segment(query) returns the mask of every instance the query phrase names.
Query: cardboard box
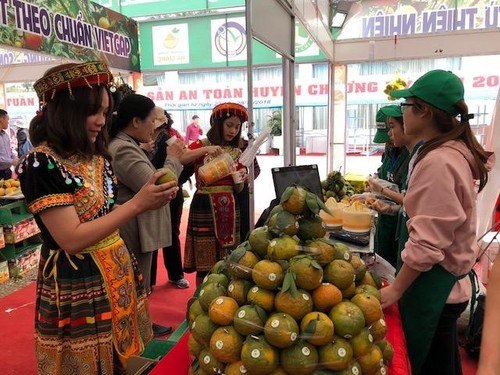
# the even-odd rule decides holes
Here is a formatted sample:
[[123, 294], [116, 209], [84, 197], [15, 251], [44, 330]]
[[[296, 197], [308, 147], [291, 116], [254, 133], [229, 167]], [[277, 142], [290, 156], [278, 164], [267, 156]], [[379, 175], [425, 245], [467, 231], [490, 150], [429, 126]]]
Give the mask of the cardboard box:
[[40, 255], [40, 251], [41, 245], [39, 245], [28, 249], [23, 253], [8, 261], [8, 267], [10, 278], [15, 278], [20, 276], [32, 269], [37, 267], [39, 263]]
[[6, 258], [1, 254], [1, 250], [0, 253], [0, 283], [1, 283], [9, 279], [9, 273], [8, 262]]
[[3, 224], [3, 232], [6, 244], [14, 244], [19, 242], [39, 233], [41, 233], [33, 217], [19, 221], [13, 224]]
[[5, 247], [5, 240], [3, 232], [3, 226], [0, 225], [0, 249]]

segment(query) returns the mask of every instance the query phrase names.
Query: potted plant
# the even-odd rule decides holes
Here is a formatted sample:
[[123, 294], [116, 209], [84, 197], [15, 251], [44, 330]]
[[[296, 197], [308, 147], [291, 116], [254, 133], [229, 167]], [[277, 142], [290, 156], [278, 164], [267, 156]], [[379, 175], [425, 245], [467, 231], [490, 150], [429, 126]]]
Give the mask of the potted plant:
[[269, 154], [270, 153], [274, 155], [279, 155], [279, 147], [276, 147], [275, 141], [275, 137], [282, 137], [282, 109], [273, 110], [272, 114], [267, 116], [268, 120], [267, 121], [267, 125], [271, 128], [270, 139], [270, 143], [271, 145]]

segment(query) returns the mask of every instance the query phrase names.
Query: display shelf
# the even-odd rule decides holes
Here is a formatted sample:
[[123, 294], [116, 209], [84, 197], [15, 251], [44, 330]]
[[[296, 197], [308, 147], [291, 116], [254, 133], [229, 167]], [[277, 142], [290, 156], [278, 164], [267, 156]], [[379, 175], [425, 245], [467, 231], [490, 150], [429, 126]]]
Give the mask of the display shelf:
[[37, 235], [40, 231], [32, 215], [29, 211], [24, 200], [20, 199], [10, 203], [0, 206], [0, 226], [1, 230], [0, 251], [0, 281], [9, 278], [17, 278], [32, 269], [37, 267], [39, 261], [41, 245], [41, 238]]

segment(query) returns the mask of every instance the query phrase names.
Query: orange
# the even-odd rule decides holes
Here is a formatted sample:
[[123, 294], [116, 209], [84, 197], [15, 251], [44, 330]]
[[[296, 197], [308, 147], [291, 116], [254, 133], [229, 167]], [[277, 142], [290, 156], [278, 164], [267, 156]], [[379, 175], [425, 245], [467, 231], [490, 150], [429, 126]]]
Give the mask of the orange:
[[380, 290], [370, 285], [366, 284], [363, 284], [356, 287], [355, 294], [358, 294], [363, 293], [371, 295], [375, 297], [380, 301], [381, 301], [381, 295]]
[[224, 372], [225, 375], [247, 375], [248, 371], [243, 364], [241, 360], [226, 365]]
[[371, 324], [368, 328], [374, 339], [374, 342], [378, 342], [384, 338], [387, 332], [387, 326], [385, 320], [382, 318]]
[[237, 301], [239, 306], [246, 304], [248, 291], [252, 288], [253, 285], [250, 281], [241, 279], [235, 279], [231, 280], [227, 289], [227, 295]]
[[268, 226], [264, 226], [253, 229], [250, 234], [248, 241], [253, 251], [261, 258], [267, 257], [267, 250], [269, 242], [271, 241], [273, 237], [271, 232], [269, 230]]
[[268, 225], [269, 230], [273, 235], [277, 236], [284, 235], [293, 236], [297, 234], [299, 230], [299, 224], [296, 217], [292, 214], [286, 211], [282, 211], [274, 214], [269, 218]]
[[247, 300], [249, 304], [254, 304], [259, 306], [268, 312], [271, 312], [274, 308], [274, 295], [273, 291], [272, 291], [255, 286], [250, 289], [247, 295]]
[[342, 292], [337, 287], [332, 284], [328, 283], [322, 283], [318, 288], [314, 289], [311, 293], [315, 309], [322, 312], [326, 313], [330, 312], [331, 308], [342, 301]]
[[289, 314], [281, 313], [273, 313], [265, 323], [264, 330], [265, 337], [270, 344], [278, 348], [285, 348], [291, 346], [297, 341], [299, 333], [299, 327], [296, 321]]
[[289, 269], [295, 273], [296, 277], [295, 281], [297, 287], [306, 290], [311, 290], [315, 289], [320, 286], [323, 279], [323, 269], [319, 263], [311, 258], [312, 257], [302, 255], [290, 259], [290, 264]]
[[293, 257], [299, 254], [300, 249], [298, 243], [296, 239], [286, 235], [282, 236], [271, 240], [268, 246], [268, 257], [272, 260], [288, 260]]
[[219, 283], [225, 287], [227, 288], [229, 284], [229, 278], [223, 273], [211, 273], [206, 276], [203, 281], [204, 284], [209, 283], [216, 282], [214, 283]]
[[191, 361], [198, 357], [201, 351], [204, 347], [204, 346], [197, 342], [193, 335], [191, 333], [188, 338], [188, 350]]
[[285, 371], [282, 367], [277, 367], [276, 369], [272, 371], [269, 375], [290, 375], [289, 373]]
[[222, 284], [218, 283], [208, 283], [202, 285], [199, 295], [198, 299], [202, 308], [206, 312], [208, 312], [208, 308], [211, 302], [216, 298], [220, 296], [224, 296], [227, 294], [227, 290]]
[[199, 299], [195, 299], [192, 303], [189, 304], [188, 311], [188, 320], [192, 323], [198, 315], [203, 314], [205, 314], [205, 312], [201, 306]]
[[209, 316], [205, 314], [200, 314], [202, 315], [197, 316], [195, 320], [191, 324], [190, 329], [191, 333], [198, 343], [204, 346], [204, 347], [208, 347], [210, 340], [210, 338], [213, 333], [218, 327], [217, 325], [210, 320]]
[[319, 347], [319, 362], [324, 368], [337, 371], [347, 369], [353, 357], [353, 352], [351, 347], [348, 341], [342, 338], [335, 336], [333, 340], [327, 344], [323, 346]]
[[335, 259], [344, 260], [348, 262], [350, 262], [352, 258], [352, 254], [351, 250], [348, 246], [343, 243], [335, 243]]
[[228, 261], [228, 268], [229, 272], [234, 278], [247, 279], [252, 279], [252, 270], [254, 266], [259, 260], [259, 259], [253, 252], [249, 251], [245, 251], [245, 252], [237, 262]]
[[358, 255], [353, 254], [351, 258], [350, 262], [353, 267], [355, 271], [355, 281], [358, 282], [362, 280], [366, 272], [366, 265], [363, 259]]
[[219, 274], [221, 273], [225, 275], [229, 278], [230, 275], [228, 271], [226, 259], [221, 259], [214, 265], [210, 271], [210, 274]]
[[325, 345], [333, 339], [334, 333], [334, 327], [333, 323], [327, 315], [321, 312], [314, 311], [307, 314], [302, 318], [300, 326], [301, 330], [301, 337], [311, 344], [317, 346]]
[[254, 305], [243, 305], [235, 312], [233, 324], [237, 332], [244, 336], [251, 335], [257, 335], [263, 332], [265, 321], [266, 323], [267, 317], [265, 311], [259, 307]]
[[279, 357], [278, 351], [268, 343], [263, 336], [252, 336], [247, 337], [243, 344], [241, 352], [241, 360], [243, 364], [248, 371], [249, 374], [262, 375], [266, 375], [270, 373], [278, 367]]
[[378, 299], [370, 294], [361, 293], [353, 296], [350, 300], [359, 307], [363, 313], [365, 320], [365, 324], [369, 325], [375, 322], [383, 317], [382, 307]]
[[357, 358], [362, 370], [363, 375], [370, 375], [375, 374], [380, 371], [383, 366], [383, 355], [381, 349], [376, 345], [372, 345], [368, 353], [364, 355]]
[[394, 356], [394, 349], [391, 343], [384, 339], [377, 343], [377, 344], [381, 350], [382, 351], [384, 364], [388, 366], [390, 365]]
[[207, 349], [202, 349], [198, 357], [198, 362], [200, 367], [204, 372], [208, 374], [221, 373], [224, 369], [224, 364], [215, 358], [215, 356]]
[[281, 287], [284, 277], [284, 272], [282, 266], [277, 262], [266, 259], [260, 261], [253, 267], [252, 276], [253, 282], [258, 286], [265, 289], [271, 290], [275, 290]]
[[315, 346], [305, 341], [300, 340], [292, 346], [284, 349], [283, 348], [280, 354], [280, 364], [289, 374], [300, 375], [308, 375], [313, 373], [318, 366], [319, 356], [317, 349]]
[[354, 269], [350, 263], [344, 260], [340, 260], [336, 259], [325, 266], [324, 273], [324, 279], [338, 287], [340, 290], [347, 289], [353, 282], [355, 277], [355, 273]]
[[299, 289], [294, 296], [290, 291], [283, 292], [283, 291], [278, 292], [275, 297], [275, 308], [277, 312], [282, 312], [291, 315], [294, 319], [299, 320], [303, 318], [307, 313], [311, 312], [313, 308], [313, 304], [311, 296], [307, 291]]
[[353, 303], [348, 301], [343, 301], [332, 308], [329, 316], [333, 323], [335, 328], [336, 335], [349, 339], [359, 334], [365, 325], [365, 321], [363, 313], [359, 307]]
[[344, 299], [348, 299], [352, 298], [355, 294], [356, 286], [354, 282], [347, 288], [342, 290], [342, 294]]
[[237, 302], [233, 298], [225, 296], [221, 296], [214, 299], [209, 305], [208, 314], [211, 320], [218, 325], [225, 326], [229, 325], [233, 323], [233, 317], [235, 313], [239, 306]]
[[280, 199], [280, 203], [283, 209], [295, 215], [299, 215], [303, 213], [306, 208], [306, 201], [307, 191], [303, 187], [299, 186], [289, 186], [283, 193]]
[[210, 339], [210, 351], [217, 360], [224, 363], [232, 363], [238, 361], [240, 358], [240, 354], [243, 342], [242, 336], [236, 332], [233, 326], [218, 327], [213, 333]]
[[331, 245], [322, 239], [316, 239], [306, 243], [306, 246], [304, 247], [304, 251], [315, 259], [320, 265], [324, 266], [329, 263], [335, 259], [335, 248]]
[[359, 334], [350, 339], [350, 343], [353, 350], [354, 356], [357, 357], [367, 354], [369, 352], [374, 341], [373, 337], [367, 328], [363, 328]]
[[382, 288], [381, 287], [381, 281], [379, 277], [375, 274], [368, 270], [365, 273], [364, 277], [358, 282], [358, 285], [368, 284], [378, 289]]
[[301, 240], [305, 241], [315, 239], [323, 238], [326, 234], [326, 225], [318, 214], [313, 217], [309, 217], [305, 216], [299, 219], [299, 230], [297, 235]]

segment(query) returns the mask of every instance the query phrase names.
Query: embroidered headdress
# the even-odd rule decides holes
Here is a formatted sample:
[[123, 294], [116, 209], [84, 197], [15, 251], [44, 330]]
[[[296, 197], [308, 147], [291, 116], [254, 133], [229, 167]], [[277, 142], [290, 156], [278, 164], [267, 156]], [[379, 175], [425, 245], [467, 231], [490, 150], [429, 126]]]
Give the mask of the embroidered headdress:
[[35, 82], [34, 87], [39, 99], [41, 106], [53, 99], [57, 92], [67, 89], [70, 95], [72, 95], [72, 88], [87, 86], [91, 88], [96, 85], [108, 84], [113, 81], [113, 76], [106, 64], [100, 61], [91, 61], [79, 64], [65, 64], [61, 65]]
[[239, 117], [242, 123], [248, 121], [248, 113], [246, 108], [242, 105], [235, 103], [231, 103], [222, 103], [214, 107], [212, 113], [212, 117], [217, 118], [227, 118], [235, 115]]

